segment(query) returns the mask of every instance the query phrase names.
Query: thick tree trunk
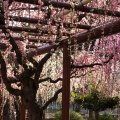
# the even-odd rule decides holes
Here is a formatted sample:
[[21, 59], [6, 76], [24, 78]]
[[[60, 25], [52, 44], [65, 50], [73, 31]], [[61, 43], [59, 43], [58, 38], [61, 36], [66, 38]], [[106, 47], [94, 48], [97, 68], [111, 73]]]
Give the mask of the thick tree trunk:
[[29, 113], [30, 119], [33, 120], [43, 120], [44, 114], [43, 115], [43, 110], [38, 106], [40, 105], [36, 105], [38, 104], [34, 101], [30, 101], [26, 103], [25, 101], [25, 105]]
[[39, 106], [35, 103], [31, 102], [33, 103], [27, 104], [27, 106], [26, 106], [30, 115], [30, 119], [33, 120], [43, 120], [43, 110], [39, 108]]
[[36, 90], [29, 86], [24, 86], [23, 89], [23, 94], [22, 98], [26, 108], [28, 110], [30, 117], [31, 120], [43, 120], [43, 114], [44, 116], [43, 111], [41, 107], [41, 106], [38, 105], [36, 99]]
[[[32, 111], [32, 113], [30, 113], [30, 116], [31, 116], [31, 120], [43, 120], [43, 112], [42, 111], [39, 111], [39, 112], [36, 110], [35, 111]], [[34, 113], [33, 112], [34, 112]]]
[[96, 120], [100, 119], [99, 118], [99, 111], [94, 111], [95, 119]]

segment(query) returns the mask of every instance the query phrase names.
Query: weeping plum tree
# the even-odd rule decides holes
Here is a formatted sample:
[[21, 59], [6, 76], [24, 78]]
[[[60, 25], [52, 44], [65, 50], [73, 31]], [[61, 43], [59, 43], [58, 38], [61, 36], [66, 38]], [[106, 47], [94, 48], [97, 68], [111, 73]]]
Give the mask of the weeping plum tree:
[[[1, 74], [0, 72], [3, 81], [6, 87], [10, 94], [12, 94], [16, 96], [20, 96], [22, 98], [27, 110], [29, 111], [30, 116], [32, 120], [42, 120], [43, 118], [43, 113], [44, 111], [51, 102], [57, 99], [58, 94], [63, 90], [61, 89], [57, 90], [52, 98], [47, 101], [44, 105], [38, 105], [36, 100], [36, 96], [38, 88], [40, 83], [47, 81], [49, 81], [55, 83], [62, 80], [61, 78], [54, 81], [48, 77], [49, 78], [43, 79], [41, 81], [40, 76], [43, 69], [44, 65], [51, 56], [52, 53], [51, 52], [46, 54], [42, 59], [37, 62], [32, 58], [27, 59], [25, 54], [26, 54], [23, 44], [20, 43], [22, 42], [16, 42], [13, 38], [8, 30], [4, 29], [2, 31], [5, 35], [8, 40], [9, 38], [9, 43], [12, 48], [11, 50], [11, 47], [9, 51], [9, 47], [6, 52], [1, 52], [0, 50], [0, 56]], [[7, 2], [7, 1], [4, 2], [1, 1], [1, 14], [4, 15], [5, 15], [6, 9], [11, 3]], [[5, 20], [0, 20], [1, 25], [5, 25]], [[13, 67], [13, 69], [12, 70], [7, 68], [9, 65]], [[5, 57], [7, 54], [8, 56], [6, 61]], [[32, 63], [32, 66], [31, 66], [27, 64]], [[8, 3], [6, 5], [6, 2]], [[5, 6], [2, 6], [3, 5]]]
[[[43, 66], [50, 57], [51, 55], [51, 53], [49, 53], [38, 63], [34, 63], [36, 67], [27, 66], [24, 62], [22, 66], [25, 70], [19, 74], [17, 70], [15, 71], [16, 73], [17, 74], [13, 77], [8, 77], [7, 74], [7, 70], [5, 61], [1, 53], [0, 55], [1, 61], [0, 59], [1, 64], [2, 72], [1, 70], [2, 75], [2, 79], [3, 79], [6, 86], [6, 89], [12, 94], [17, 96], [21, 96], [27, 109], [28, 109], [30, 115], [33, 120], [37, 120], [40, 119], [42, 120], [43, 112], [51, 102], [57, 99], [57, 95], [61, 92], [62, 89], [59, 89], [51, 99], [45, 103], [46, 104], [40, 107], [37, 103], [36, 99], [36, 95], [39, 83], [47, 80], [48, 79], [40, 81], [39, 77], [41, 72], [42, 72]], [[12, 85], [13, 84], [19, 85], [15, 88], [13, 88]], [[21, 59], [23, 58], [18, 58]]]
[[[38, 105], [36, 98], [37, 91], [39, 87], [39, 84], [44, 83], [42, 82], [48, 81], [52, 83], [56, 83], [63, 80], [61, 79], [63, 78], [57, 78], [59, 79], [53, 81], [52, 79], [48, 77], [44, 79], [41, 79], [41, 75], [45, 65], [47, 61], [51, 58], [52, 54], [50, 51], [43, 56], [42, 58], [37, 60], [31, 57], [27, 56], [26, 51], [26, 47], [28, 47], [28, 42], [24, 41], [15, 40], [15, 37], [11, 35], [14, 34], [9, 30], [11, 29], [2, 29], [2, 33], [5, 35], [5, 39], [2, 41], [8, 45], [6, 51], [0, 51], [0, 55], [1, 75], [2, 79], [6, 87], [10, 94], [21, 97], [29, 113], [32, 120], [42, 120], [43, 118], [43, 113], [44, 111], [51, 102], [57, 99], [58, 95], [62, 90], [61, 86], [59, 86], [57, 91], [54, 94], [48, 101], [41, 105]], [[98, 41], [97, 39], [96, 44], [93, 50], [93, 54], [87, 54], [90, 52], [89, 49], [91, 45], [90, 43], [87, 51], [85, 53], [85, 49], [83, 44], [82, 47], [83, 52], [77, 50], [78, 54], [75, 53], [72, 57], [76, 56], [71, 65], [72, 69], [71, 74], [71, 78], [75, 78], [84, 76], [88, 77], [87, 74], [88, 74], [93, 71], [95, 71], [93, 73], [97, 76], [95, 72], [96, 70], [101, 69], [102, 69], [105, 74], [104, 78], [111, 77], [110, 72], [112, 71], [111, 66], [112, 68], [112, 62], [114, 62], [116, 66], [118, 59], [119, 49], [119, 47], [115, 45], [113, 39], [115, 37], [110, 37], [110, 41], [109, 43], [109, 38], [105, 39], [102, 39], [98, 45]], [[44, 7], [43, 2], [42, 4], [40, 0], [41, 5], [40, 3], [40, 9], [38, 6], [33, 7], [29, 6], [29, 9], [38, 9], [38, 12], [36, 12], [31, 11], [34, 16], [38, 18], [39, 15], [42, 18], [43, 22], [43, 24], [41, 24], [38, 22], [37, 26], [35, 26], [30, 24], [28, 25], [32, 27], [36, 27], [38, 31], [36, 32], [41, 31], [40, 32], [39, 36], [43, 35], [45, 38], [46, 34], [45, 32], [45, 36], [41, 33], [44, 33], [46, 29], [50, 32], [46, 33], [48, 34], [47, 39], [54, 39], [56, 44], [55, 45], [57, 47], [61, 39], [62, 42], [62, 37], [66, 35], [67, 33], [67, 38], [71, 37], [72, 33], [72, 28], [70, 24], [63, 23], [71, 20], [73, 25], [74, 22], [79, 22], [76, 20], [82, 20], [81, 16], [85, 17], [87, 15], [79, 13], [81, 12], [76, 12], [74, 16], [73, 15], [69, 16], [63, 16], [63, 19], [60, 18], [62, 23], [62, 25], [58, 23], [61, 21], [54, 22], [58, 19], [55, 16], [59, 15], [59, 8], [58, 10], [54, 9], [50, 6], [48, 7]], [[1, 20], [0, 21], [1, 25], [5, 25], [6, 28], [10, 25], [9, 20], [7, 14], [14, 14], [15, 11], [12, 11], [12, 9], [16, 9], [16, 14], [17, 12], [18, 16], [22, 14], [23, 16], [27, 15], [30, 16], [30, 11], [27, 11], [25, 14], [24, 11], [26, 7], [28, 8], [28, 4], [27, 6], [26, 4], [24, 8], [19, 8], [19, 6], [23, 7], [24, 5], [25, 4], [19, 3], [14, 3], [10, 6], [11, 2], [12, 1], [7, 1], [7, 4], [6, 2], [2, 3], [5, 7], [1, 7], [1, 14], [4, 15], [5, 19]], [[105, 20], [109, 20], [106, 18], [98, 19], [101, 21], [96, 21], [97, 15], [93, 16], [88, 15], [88, 18], [81, 22], [85, 22], [88, 24], [97, 25], [97, 23], [102, 24], [104, 19]], [[107, 7], [111, 8], [116, 5], [117, 4], [116, 0], [114, 0], [113, 5], [113, 6], [107, 6], [107, 2], [105, 5], [104, 1], [100, 1], [99, 5], [104, 3], [105, 7]], [[116, 39], [119, 35], [115, 38], [115, 43], [119, 43], [120, 45], [120, 39]], [[64, 28], [66, 28], [66, 26], [71, 28], [66, 30], [64, 34]], [[73, 28], [74, 34], [77, 30], [77, 27], [75, 26], [74, 30]], [[76, 75], [77, 71], [83, 73], [80, 75], [78, 74]], [[22, 38], [27, 37], [25, 36], [27, 35], [23, 34]], [[97, 3], [95, 2], [95, 6], [99, 7]], [[48, 21], [44, 23], [44, 19], [47, 19]], [[8, 11], [11, 6], [11, 12]], [[43, 25], [45, 28], [41, 29]], [[35, 30], [36, 29], [32, 29], [34, 33]], [[52, 26], [56, 24], [56, 27]], [[21, 34], [15, 34], [19, 36]], [[39, 12], [39, 8], [41, 11], [42, 12]], [[111, 3], [113, 1], [110, 1], [110, 5]], [[89, 34], [87, 37], [88, 37], [89, 40]], [[107, 78], [108, 82], [110, 81]], [[46, 26], [45, 23], [48, 24]], [[29, 30], [26, 32], [30, 32]], [[93, 5], [89, 4], [90, 6]], [[103, 48], [101, 47], [106, 46]], [[22, 13], [21, 11], [23, 9]], [[48, 25], [49, 22], [50, 25]], [[56, 48], [53, 49], [56, 50]], [[15, 7], [17, 6], [18, 8]], [[21, 25], [22, 27], [22, 22]], [[106, 42], [103, 41], [105, 40]], [[44, 44], [39, 44], [42, 45]], [[78, 69], [80, 70], [75, 70]]]

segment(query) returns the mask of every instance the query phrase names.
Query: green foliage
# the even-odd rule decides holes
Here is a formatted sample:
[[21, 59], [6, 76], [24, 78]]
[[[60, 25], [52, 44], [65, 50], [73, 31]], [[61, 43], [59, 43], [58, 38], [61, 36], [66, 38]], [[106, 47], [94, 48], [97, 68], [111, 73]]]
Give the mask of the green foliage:
[[[107, 114], [102, 114], [104, 115], [100, 115], [98, 120], [114, 120], [114, 119], [111, 115]], [[88, 119], [91, 120], [96, 120], [94, 118], [90, 118], [92, 119]]]
[[83, 107], [89, 109], [93, 110], [94, 111], [102, 111], [108, 108], [112, 109], [117, 105], [118, 105], [120, 100], [119, 97], [115, 96], [117, 97], [106, 97], [96, 90], [94, 89], [92, 89], [92, 92], [88, 95], [79, 95], [76, 93], [75, 92], [74, 98], [74, 102], [80, 104], [81, 106], [81, 103]]
[[83, 100], [84, 97], [81, 95], [76, 94], [78, 93], [73, 92], [71, 93], [74, 98], [74, 102], [80, 105], [82, 104]]
[[87, 96], [84, 98], [83, 107], [90, 109], [94, 111], [102, 111], [108, 108], [112, 109], [117, 105], [119, 104], [119, 99], [116, 95], [116, 97], [102, 97], [98, 95], [100, 94], [94, 93], [96, 94], [91, 94], [88, 96]]
[[62, 113], [63, 112], [59, 111], [55, 113], [54, 116], [54, 120], [62, 120]]
[[[84, 120], [84, 118], [78, 113], [74, 111], [70, 111], [70, 120]], [[63, 112], [59, 111], [57, 112], [56, 112], [54, 116], [54, 120], [62, 120], [62, 113]]]
[[106, 101], [105, 106], [108, 108], [112, 108], [113, 110], [114, 106], [118, 105], [120, 100], [118, 96], [115, 97], [110, 97], [106, 98]]
[[113, 117], [111, 115], [107, 114], [104, 114], [99, 116], [99, 120], [113, 120]]

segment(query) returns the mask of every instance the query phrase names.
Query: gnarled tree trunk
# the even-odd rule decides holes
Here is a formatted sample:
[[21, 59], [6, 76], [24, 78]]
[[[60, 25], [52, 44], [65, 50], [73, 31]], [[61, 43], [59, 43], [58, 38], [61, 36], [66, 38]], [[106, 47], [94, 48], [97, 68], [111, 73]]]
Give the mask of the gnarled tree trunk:
[[27, 110], [28, 110], [30, 117], [31, 120], [43, 120], [43, 114], [44, 116], [43, 112], [43, 108], [42, 110], [41, 106], [38, 105], [36, 99], [36, 94], [37, 90], [34, 88], [33, 90], [33, 85], [24, 85], [23, 90], [23, 94], [22, 98]]

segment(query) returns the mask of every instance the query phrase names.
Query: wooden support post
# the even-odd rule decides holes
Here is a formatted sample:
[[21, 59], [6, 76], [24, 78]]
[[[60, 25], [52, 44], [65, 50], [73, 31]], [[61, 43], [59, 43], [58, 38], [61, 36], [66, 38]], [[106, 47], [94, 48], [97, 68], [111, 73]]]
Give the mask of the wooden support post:
[[25, 106], [22, 98], [21, 98], [20, 111], [20, 120], [25, 120]]
[[62, 92], [62, 120], [70, 120], [69, 115], [69, 108], [70, 94], [70, 55], [69, 57], [70, 53], [68, 45], [68, 43], [64, 43], [66, 44], [63, 44], [63, 77]]

